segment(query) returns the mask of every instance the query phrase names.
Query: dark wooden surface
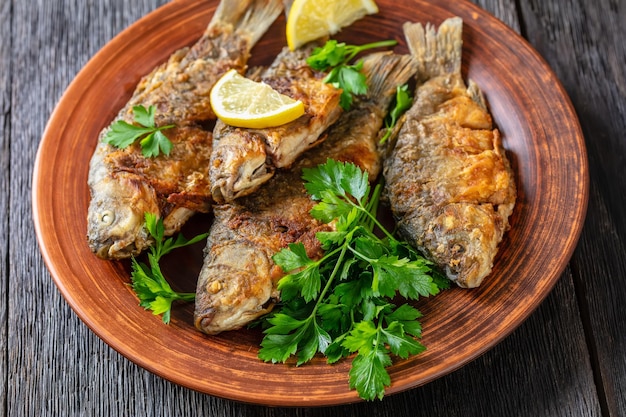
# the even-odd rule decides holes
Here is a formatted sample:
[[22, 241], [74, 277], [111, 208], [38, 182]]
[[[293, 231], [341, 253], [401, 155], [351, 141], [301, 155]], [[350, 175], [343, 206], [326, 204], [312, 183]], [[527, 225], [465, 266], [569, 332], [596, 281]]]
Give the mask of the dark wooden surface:
[[288, 409], [253, 406], [200, 394], [170, 383], [142, 369], [120, 356], [92, 333], [64, 302], [41, 259], [33, 227], [30, 200], [32, 168], [39, 140], [51, 111], [76, 73], [110, 39], [140, 17], [164, 4], [166, 0], [48, 0], [44, 1], [0, 0], [0, 165], [0, 287], [2, 291], [0, 345], [4, 351], [0, 358], [0, 414], [12, 416], [159, 416], [196, 415], [233, 416], [357, 416], [626, 416], [626, 177], [626, 0], [478, 0], [474, 1], [526, 37], [551, 66], [563, 84], [579, 116], [589, 154], [591, 183], [587, 218], [578, 247], [567, 269], [549, 296], [529, 319], [496, 347], [464, 367], [425, 386], [375, 402], [320, 409]]

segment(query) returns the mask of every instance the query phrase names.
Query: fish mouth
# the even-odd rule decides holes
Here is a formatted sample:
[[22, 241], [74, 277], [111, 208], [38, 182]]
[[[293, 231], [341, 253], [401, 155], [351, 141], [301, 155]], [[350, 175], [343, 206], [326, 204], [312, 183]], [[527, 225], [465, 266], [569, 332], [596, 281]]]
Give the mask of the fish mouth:
[[106, 244], [100, 246], [96, 248], [92, 248], [92, 251], [99, 257], [103, 259], [109, 259], [109, 252], [112, 245], [113, 244]]
[[128, 258], [139, 253], [140, 251], [134, 242], [128, 244], [119, 242], [120, 241], [115, 242], [113, 238], [109, 238], [102, 242], [98, 242], [90, 241], [89, 244], [90, 248], [95, 255], [104, 260], [119, 259], [123, 259]]
[[262, 248], [249, 241], [232, 240], [222, 245], [216, 243], [209, 246], [205, 256], [205, 263], [199, 275], [195, 302], [194, 323], [197, 329], [211, 336], [226, 331], [239, 329], [247, 325], [253, 320], [270, 311], [275, 303], [276, 294], [274, 290], [274, 282], [271, 275], [271, 260], [267, 252]]
[[260, 187], [260, 185], [268, 181], [274, 174], [274, 170], [266, 163], [265, 159], [262, 160], [252, 161], [246, 161], [240, 169], [240, 174], [232, 186], [232, 193], [234, 198], [236, 198], [250, 194]]
[[195, 311], [194, 324], [197, 329], [208, 335], [216, 335], [225, 331], [237, 330], [245, 326], [255, 319], [271, 312], [276, 302], [276, 301], [270, 298], [267, 302], [253, 310], [245, 311], [239, 313], [230, 311], [231, 315], [224, 312], [219, 312], [217, 308], [209, 307], [200, 312]]
[[274, 175], [274, 171], [273, 167], [267, 164], [265, 156], [261, 158], [251, 158], [243, 162], [238, 168], [236, 173], [230, 176], [225, 175], [220, 179], [215, 181], [215, 184], [212, 189], [212, 195], [215, 201], [222, 202], [231, 202], [236, 199], [250, 194], [257, 190], [263, 184], [269, 180]]
[[210, 334], [215, 334], [215, 331], [212, 330], [212, 323], [214, 318], [216, 314], [216, 309], [211, 307], [201, 312], [200, 313], [196, 312], [196, 316], [194, 320], [194, 324], [197, 329], [205, 333]]

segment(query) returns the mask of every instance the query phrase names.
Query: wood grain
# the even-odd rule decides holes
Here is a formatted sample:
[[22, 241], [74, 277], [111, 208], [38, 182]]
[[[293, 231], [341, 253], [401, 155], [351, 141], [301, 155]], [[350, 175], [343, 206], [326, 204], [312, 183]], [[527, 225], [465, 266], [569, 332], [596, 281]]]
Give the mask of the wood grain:
[[626, 127], [626, 70], [623, 64], [626, 60], [626, 47], [623, 41], [626, 31], [623, 23], [626, 19], [626, 3], [602, 0], [589, 7], [588, 1], [569, 1], [568, 8], [537, 1], [522, 3], [523, 19], [528, 22], [528, 38], [546, 58], [564, 84], [578, 113], [586, 139], [591, 169], [591, 196], [586, 226], [573, 262], [575, 266], [575, 284], [592, 355], [598, 389], [601, 394], [603, 413], [608, 416], [626, 416], [626, 335], [623, 331], [626, 327], [626, 287], [622, 285], [626, 272], [626, 219], [623, 214], [626, 203], [626, 180], [623, 175], [626, 164], [626, 142], [624, 134]]
[[[62, 299], [41, 259], [30, 219], [29, 187], [35, 152], [46, 121], [66, 86], [80, 69], [107, 41], [141, 16], [166, 2], [161, 0], [83, 2], [75, 0], [55, 0], [33, 4], [12, 0], [0, 3], [0, 14], [7, 21], [0, 28], [0, 170], [0, 232], [11, 239], [2, 239], [0, 272], [6, 303], [0, 304], [4, 330], [0, 335], [5, 354], [0, 359], [4, 382], [0, 388], [2, 415], [81, 416], [133, 415], [300, 416], [370, 415], [375, 416], [577, 416], [624, 416], [624, 309], [626, 298], [620, 280], [624, 275], [624, 199], [626, 188], [623, 172], [625, 154], [624, 127], [624, 48], [624, 3], [605, 0], [594, 2], [581, 0], [520, 2], [522, 14], [518, 16], [513, 0], [480, 0], [476, 2], [515, 28], [520, 28], [556, 71], [573, 101], [587, 139], [592, 183], [587, 224], [569, 269], [537, 311], [502, 343], [454, 373], [421, 387], [386, 398], [383, 402], [316, 409], [288, 409], [251, 406], [204, 395], [172, 384], [131, 363], [106, 345], [81, 322]], [[599, 384], [596, 393], [589, 358], [594, 362]], [[591, 351], [587, 350], [585, 335], [590, 342]]]
[[[128, 98], [139, 79], [174, 51], [196, 40], [206, 25], [215, 8], [199, 1], [181, 1], [158, 10], [119, 35], [95, 56], [76, 77], [51, 116], [38, 152], [32, 188], [35, 224], [44, 258], [62, 294], [86, 324], [116, 350], [141, 366], [180, 385], [217, 396], [269, 405], [330, 405], [357, 401], [356, 393], [347, 387], [348, 360], [330, 367], [319, 357], [304, 367], [266, 365], [256, 358], [261, 334], [253, 331], [239, 331], [208, 338], [194, 329], [187, 310], [175, 311], [169, 327], [137, 307], [137, 300], [128, 287], [128, 267], [120, 263], [101, 261], [92, 255], [85, 244], [85, 215], [89, 197], [85, 189], [87, 167], [95, 144], [93, 140]], [[423, 314], [425, 353], [394, 364], [389, 370], [393, 382], [386, 393], [393, 394], [432, 381], [467, 363], [498, 343], [533, 312], [557, 280], [575, 246], [582, 223], [587, 200], [587, 167], [580, 129], [568, 101], [551, 71], [530, 47], [504, 25], [468, 3], [443, 1], [426, 4], [416, 0], [385, 7], [384, 1], [379, 14], [356, 23], [341, 36], [350, 43], [361, 43], [378, 38], [403, 37], [398, 29], [412, 12], [415, 20], [438, 22], [454, 14], [465, 19], [464, 55], [467, 75], [483, 87], [516, 170], [518, 201], [512, 228], [503, 243], [489, 282], [474, 291], [450, 290], [419, 305]], [[285, 37], [268, 34], [258, 45], [256, 56], [269, 65]], [[115, 99], [102, 100], [108, 93]], [[170, 30], [157, 30], [167, 24]], [[275, 27], [283, 28], [282, 20]]]
[[[9, 218], [9, 206], [10, 196], [9, 192], [10, 170], [11, 105], [10, 86], [12, 72], [11, 63], [11, 42], [2, 41], [0, 45], [0, 191], [0, 236], [8, 236]], [[4, 238], [0, 242], [0, 294], [8, 294], [9, 268], [9, 239]], [[5, 353], [8, 345], [7, 325], [6, 327], [8, 309], [6, 301], [0, 304], [0, 318], [3, 324], [0, 333], [0, 345]], [[6, 354], [0, 356], [0, 378], [5, 382], [8, 377], [8, 366]], [[0, 39], [11, 40], [11, 25], [5, 24], [0, 26]], [[10, 2], [2, 2], [0, 6], [0, 16], [11, 17]], [[7, 385], [3, 383], [0, 387], [0, 398], [7, 398]], [[6, 401], [0, 401], [0, 415], [6, 415]]]

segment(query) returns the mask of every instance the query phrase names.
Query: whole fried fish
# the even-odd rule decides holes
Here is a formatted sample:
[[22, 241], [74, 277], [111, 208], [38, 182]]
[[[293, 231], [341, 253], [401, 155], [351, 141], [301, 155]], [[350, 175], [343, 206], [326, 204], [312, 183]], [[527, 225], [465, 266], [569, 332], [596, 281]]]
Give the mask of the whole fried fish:
[[88, 213], [88, 243], [92, 251], [102, 258], [109, 259], [125, 258], [139, 253], [151, 244], [151, 240], [143, 225], [145, 212], [155, 213], [163, 220], [167, 236], [177, 231], [194, 212], [209, 212], [212, 203], [208, 173], [208, 168], [212, 146], [212, 132], [204, 128], [206, 121], [215, 119], [209, 100], [210, 90], [221, 75], [233, 68], [244, 73], [251, 49], [281, 12], [283, 4], [278, 0], [256, 0], [234, 1], [222, 0], [203, 35], [193, 46], [176, 51], [168, 60], [142, 79], [131, 98], [115, 119], [133, 123], [133, 106], [155, 107], [155, 122], [157, 126], [174, 124], [175, 128], [162, 131], [173, 144], [170, 156], [160, 155], [154, 158], [145, 158], [138, 143], [120, 150], [102, 141], [110, 127], [100, 133], [99, 142], [91, 159], [88, 181], [91, 197]]
[[451, 18], [442, 23], [437, 32], [431, 25], [405, 23], [404, 30], [408, 45], [418, 64], [417, 83], [413, 107], [406, 113], [394, 146], [384, 163], [385, 191], [400, 233], [445, 271], [448, 277], [462, 287], [476, 287], [491, 270], [498, 245], [509, 226], [508, 219], [515, 205], [516, 193], [512, 170], [503, 148], [499, 131], [495, 129], [481, 92], [471, 80], [468, 89], [461, 76], [462, 23], [461, 18]]
[[324, 73], [312, 70], [305, 62], [315, 45], [311, 44], [294, 52], [285, 47], [272, 64], [261, 75], [259, 79], [279, 92], [303, 103], [305, 107], [305, 114], [292, 122], [276, 127], [261, 129], [254, 129], [231, 127], [218, 120], [213, 133], [213, 144], [214, 150], [211, 158], [210, 179], [214, 200], [221, 203], [232, 201], [236, 198], [251, 194], [274, 175], [275, 168], [289, 167], [301, 154], [321, 141], [320, 135], [337, 120], [343, 110], [339, 105], [341, 90], [323, 82]]
[[272, 256], [290, 243], [302, 242], [312, 259], [319, 259], [323, 254], [315, 232], [333, 230], [333, 225], [320, 223], [308, 214], [315, 204], [306, 192], [302, 178], [302, 168], [318, 166], [330, 158], [345, 162], [351, 162], [368, 171], [370, 180], [376, 179], [381, 169], [380, 155], [377, 149], [377, 137], [397, 85], [404, 84], [414, 73], [415, 67], [411, 56], [377, 53], [365, 57], [363, 70], [369, 81], [369, 95], [356, 100], [352, 110], [343, 114], [328, 131], [326, 141], [305, 153], [290, 169], [279, 170], [257, 193], [214, 208], [215, 218], [208, 238], [203, 267], [198, 280], [194, 320], [197, 328], [209, 334], [240, 328], [256, 318], [270, 311], [280, 296], [275, 286], [284, 273], [272, 260]]

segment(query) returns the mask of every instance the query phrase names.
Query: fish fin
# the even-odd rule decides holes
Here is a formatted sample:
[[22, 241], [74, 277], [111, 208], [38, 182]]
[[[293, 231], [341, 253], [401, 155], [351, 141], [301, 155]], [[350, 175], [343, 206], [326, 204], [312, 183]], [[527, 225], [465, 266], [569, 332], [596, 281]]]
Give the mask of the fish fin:
[[259, 82], [261, 81], [263, 72], [267, 69], [266, 68], [262, 66], [254, 66], [256, 67], [249, 68], [246, 72], [245, 76], [249, 79]]
[[[397, 87], [406, 84], [416, 72], [417, 68], [417, 64], [411, 55], [400, 55], [389, 52], [380, 52], [367, 55], [363, 60], [363, 67], [362, 71], [368, 80], [368, 97], [373, 102], [375, 107], [387, 110], [396, 94]], [[404, 118], [401, 118], [396, 125], [387, 139], [387, 143], [393, 143]], [[379, 133], [377, 143], [381, 140], [383, 136], [387, 133], [387, 129], [383, 128]], [[393, 145], [384, 145], [386, 150], [391, 149]]]
[[210, 30], [214, 28], [226, 25], [233, 25], [235, 32], [248, 34], [251, 39], [251, 45], [254, 45], [263, 35], [283, 10], [283, 0], [221, 0], [209, 25]]
[[292, 5], [294, 1], [295, 0], [283, 0], [283, 2], [285, 10], [285, 14], [286, 18], [288, 16]]
[[417, 65], [414, 59], [409, 55], [400, 55], [389, 52], [372, 53], [363, 59], [363, 72], [366, 76], [368, 80], [368, 95], [375, 101], [382, 100], [387, 101], [385, 108], [393, 98], [397, 87], [407, 83], [417, 70]]
[[249, 7], [253, 0], [234, 1], [230, 0], [221, 0], [216, 9], [208, 26], [209, 29], [217, 28], [228, 24], [235, 25]]
[[445, 20], [437, 30], [430, 24], [423, 25], [419, 23], [408, 22], [402, 25], [409, 50], [419, 64], [418, 75], [420, 79], [424, 80], [447, 74], [461, 73], [462, 41], [462, 28], [463, 22], [460, 17], [454, 17]]
[[472, 79], [468, 80], [468, 85], [467, 92], [470, 98], [485, 110], [487, 111], [487, 106], [486, 101], [482, 92], [478, 86]]

